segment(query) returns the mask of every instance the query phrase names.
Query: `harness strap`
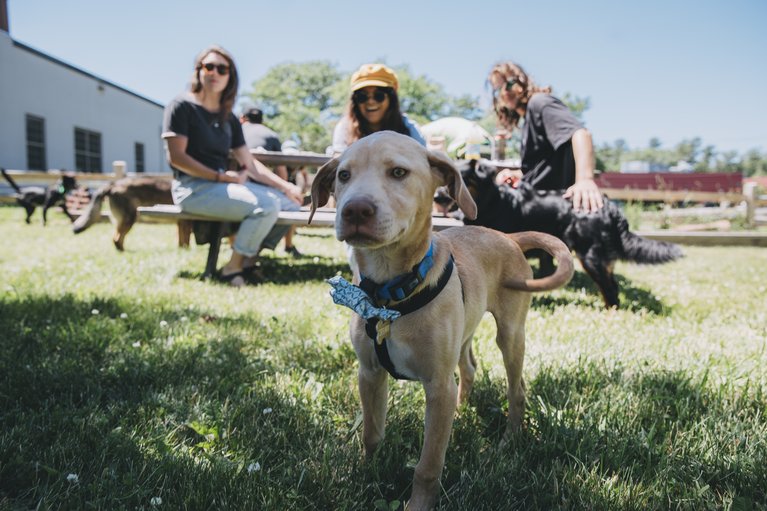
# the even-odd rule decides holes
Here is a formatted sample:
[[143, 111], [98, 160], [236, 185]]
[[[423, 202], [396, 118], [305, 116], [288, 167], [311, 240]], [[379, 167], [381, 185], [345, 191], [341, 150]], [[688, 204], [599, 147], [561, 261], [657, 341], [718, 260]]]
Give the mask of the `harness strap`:
[[[454, 261], [451, 253], [447, 264], [444, 269], [437, 283], [434, 287], [429, 287], [424, 289], [407, 300], [393, 305], [388, 308], [398, 311], [403, 315], [413, 312], [423, 307], [432, 301], [444, 288], [451, 277], [454, 265]], [[378, 360], [382, 367], [393, 377], [400, 380], [411, 380], [413, 379], [398, 372], [395, 368], [388, 351], [385, 337], [379, 341], [377, 338], [378, 334], [377, 324], [379, 320], [376, 316], [367, 320], [365, 327], [366, 333], [373, 341]]]

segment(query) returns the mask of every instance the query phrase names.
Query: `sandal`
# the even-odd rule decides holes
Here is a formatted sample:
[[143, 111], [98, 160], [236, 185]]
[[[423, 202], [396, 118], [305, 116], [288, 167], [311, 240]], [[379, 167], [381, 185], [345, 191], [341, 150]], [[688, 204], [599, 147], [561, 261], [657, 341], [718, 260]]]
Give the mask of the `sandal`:
[[293, 244], [292, 246], [285, 248], [285, 253], [294, 258], [303, 258], [304, 254], [299, 251]]
[[[220, 269], [214, 276], [216, 281], [229, 284], [234, 287], [240, 287], [248, 282], [246, 277], [243, 271], [235, 272], [230, 274], [224, 275]], [[237, 285], [232, 283], [238, 276], [243, 280], [243, 284]]]
[[246, 283], [253, 285], [258, 285], [266, 281], [266, 279], [261, 270], [261, 268], [256, 265], [252, 265], [243, 269], [241, 273]]

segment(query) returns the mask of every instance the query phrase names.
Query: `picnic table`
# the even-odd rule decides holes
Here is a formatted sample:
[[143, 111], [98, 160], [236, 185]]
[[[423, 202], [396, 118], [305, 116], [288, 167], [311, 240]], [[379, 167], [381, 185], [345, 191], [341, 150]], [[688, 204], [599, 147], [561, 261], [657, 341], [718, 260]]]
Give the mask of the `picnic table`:
[[[216, 272], [218, 256], [220, 251], [221, 231], [224, 221], [220, 218], [191, 214], [182, 212], [180, 207], [176, 205], [160, 204], [152, 206], [138, 208], [139, 217], [151, 218], [163, 221], [174, 222], [185, 220], [211, 222], [213, 234], [210, 240], [208, 253], [203, 278], [209, 278]], [[307, 224], [310, 212], [307, 207], [299, 211], [280, 211], [276, 224], [281, 225], [292, 225], [304, 227], [333, 227], [335, 222], [336, 210], [332, 208], [319, 208], [315, 211], [311, 224]], [[433, 230], [440, 230], [455, 226], [463, 225], [463, 223], [453, 218], [434, 216], [432, 220]]]

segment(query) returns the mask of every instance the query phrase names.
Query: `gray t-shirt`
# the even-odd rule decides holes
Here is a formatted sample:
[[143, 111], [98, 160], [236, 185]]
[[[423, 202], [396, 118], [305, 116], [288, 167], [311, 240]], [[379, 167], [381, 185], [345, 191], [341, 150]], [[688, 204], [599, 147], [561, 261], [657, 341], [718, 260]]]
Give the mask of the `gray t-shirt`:
[[281, 143], [276, 132], [262, 124], [257, 124], [246, 122], [242, 126], [245, 142], [250, 149], [256, 149], [260, 147], [269, 151], [281, 151]]
[[523, 179], [537, 189], [544, 190], [564, 190], [575, 183], [575, 164], [572, 146], [572, 135], [583, 126], [563, 102], [548, 94], [540, 93], [533, 96], [528, 103], [524, 123], [521, 129], [522, 140], [521, 145], [521, 169], [524, 175]]
[[[224, 172], [227, 167], [228, 158], [230, 149], [234, 149], [246, 145], [239, 120], [231, 112], [224, 123], [220, 121], [218, 113], [213, 113], [193, 101], [193, 96], [188, 92], [173, 99], [165, 108], [164, 113], [162, 138], [164, 139], [179, 135], [187, 137], [188, 141], [186, 153], [193, 158], [209, 168]], [[182, 170], [173, 168], [176, 178], [187, 176]]]

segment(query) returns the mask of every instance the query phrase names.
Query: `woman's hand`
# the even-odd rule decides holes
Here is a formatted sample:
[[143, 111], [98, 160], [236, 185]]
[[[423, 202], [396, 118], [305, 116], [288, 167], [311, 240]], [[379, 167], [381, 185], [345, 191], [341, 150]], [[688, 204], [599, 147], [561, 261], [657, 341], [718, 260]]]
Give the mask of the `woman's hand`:
[[502, 169], [496, 174], [495, 181], [497, 185], [507, 184], [513, 187], [518, 180], [522, 178], [522, 172], [519, 170], [506, 169]]
[[291, 200], [300, 206], [303, 205], [303, 201], [304, 197], [303, 193], [299, 187], [292, 183], [288, 182], [286, 188], [283, 193]]
[[240, 172], [228, 170], [223, 174], [227, 177], [226, 181], [223, 179], [220, 180], [222, 181], [227, 182], [239, 184], [243, 184], [246, 182], [248, 177], [246, 172]]
[[602, 195], [599, 189], [593, 179], [582, 179], [567, 189], [563, 196], [564, 198], [568, 198], [572, 197], [574, 210], [576, 211], [595, 212], [604, 206]]

